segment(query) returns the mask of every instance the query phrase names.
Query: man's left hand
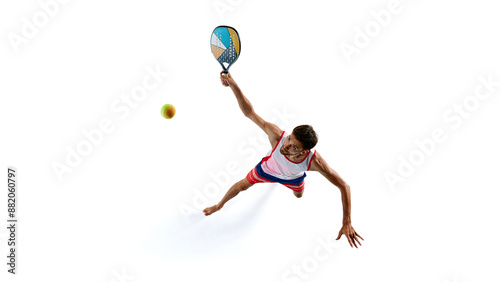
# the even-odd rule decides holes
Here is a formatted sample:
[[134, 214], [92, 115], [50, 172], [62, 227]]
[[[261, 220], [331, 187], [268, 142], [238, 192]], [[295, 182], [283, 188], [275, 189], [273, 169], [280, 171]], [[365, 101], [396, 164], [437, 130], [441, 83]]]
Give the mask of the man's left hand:
[[358, 247], [356, 243], [357, 242], [361, 247], [361, 244], [357, 237], [358, 237], [363, 240], [364, 240], [354, 229], [351, 225], [350, 223], [344, 223], [342, 227], [336, 240], [339, 240], [343, 234], [344, 235], [345, 235], [351, 247], [353, 247], [353, 244], [357, 249]]

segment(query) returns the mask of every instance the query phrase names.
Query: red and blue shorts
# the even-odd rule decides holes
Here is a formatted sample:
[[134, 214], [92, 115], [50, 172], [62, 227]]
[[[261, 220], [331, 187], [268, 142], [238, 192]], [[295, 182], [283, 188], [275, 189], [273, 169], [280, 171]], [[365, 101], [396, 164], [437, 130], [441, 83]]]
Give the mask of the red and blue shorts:
[[279, 183], [291, 189], [295, 192], [301, 192], [304, 188], [304, 178], [306, 177], [306, 173], [301, 177], [295, 179], [289, 180], [284, 180], [268, 174], [263, 171], [261, 165], [261, 161], [256, 167], [249, 172], [246, 177], [247, 181], [251, 184], [262, 183]]

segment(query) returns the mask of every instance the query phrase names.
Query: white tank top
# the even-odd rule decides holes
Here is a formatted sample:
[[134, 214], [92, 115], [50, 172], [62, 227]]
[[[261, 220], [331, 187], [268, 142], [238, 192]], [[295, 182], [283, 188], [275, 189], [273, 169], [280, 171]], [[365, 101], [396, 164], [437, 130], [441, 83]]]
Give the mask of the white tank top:
[[267, 153], [266, 157], [264, 157], [261, 163], [261, 166], [264, 172], [275, 177], [286, 180], [295, 179], [303, 176], [305, 171], [308, 171], [313, 157], [315, 153], [315, 149], [310, 149], [308, 155], [304, 159], [297, 162], [292, 161], [288, 159], [285, 155], [281, 154], [280, 149], [289, 135], [291, 135], [283, 131], [279, 141], [275, 147]]

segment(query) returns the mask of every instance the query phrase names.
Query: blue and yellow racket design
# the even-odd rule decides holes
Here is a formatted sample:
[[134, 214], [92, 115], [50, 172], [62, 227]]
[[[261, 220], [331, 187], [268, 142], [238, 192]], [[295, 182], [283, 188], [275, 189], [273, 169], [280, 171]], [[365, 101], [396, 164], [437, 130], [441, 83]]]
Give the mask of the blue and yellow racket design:
[[238, 33], [234, 28], [227, 26], [219, 26], [214, 29], [211, 38], [211, 49], [215, 59], [219, 62], [223, 69], [223, 73], [228, 73], [230, 66], [238, 59], [240, 52], [241, 48], [241, 44], [240, 39]]

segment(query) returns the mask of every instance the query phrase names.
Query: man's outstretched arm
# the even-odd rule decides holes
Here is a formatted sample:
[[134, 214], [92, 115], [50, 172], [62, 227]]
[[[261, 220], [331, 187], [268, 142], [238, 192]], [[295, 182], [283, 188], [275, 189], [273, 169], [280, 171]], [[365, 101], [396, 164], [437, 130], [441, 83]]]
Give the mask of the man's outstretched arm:
[[351, 224], [351, 209], [350, 188], [348, 184], [343, 180], [337, 172], [333, 170], [319, 154], [320, 153], [316, 152], [311, 164], [310, 170], [319, 172], [333, 184], [338, 187], [341, 193], [341, 196], [343, 208], [343, 218], [342, 227], [336, 239], [340, 239], [342, 235], [345, 235], [352, 248], [353, 244], [357, 249], [356, 241], [361, 247], [361, 244], [357, 237], [364, 240], [354, 229]]
[[256, 114], [251, 103], [245, 96], [237, 84], [229, 73], [227, 77], [223, 76], [221, 72], [220, 80], [223, 84], [231, 88], [238, 102], [240, 108], [244, 115], [247, 117], [260, 127], [268, 136], [271, 143], [278, 141], [281, 135], [282, 131], [278, 126], [272, 123], [266, 121]]

